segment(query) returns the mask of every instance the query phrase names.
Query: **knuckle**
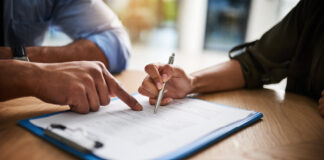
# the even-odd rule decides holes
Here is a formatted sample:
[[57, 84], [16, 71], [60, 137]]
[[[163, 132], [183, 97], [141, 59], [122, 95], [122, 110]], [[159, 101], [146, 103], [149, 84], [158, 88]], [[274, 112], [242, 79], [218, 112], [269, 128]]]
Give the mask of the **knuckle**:
[[150, 89], [148, 84], [146, 83], [142, 85], [141, 89], [142, 91], [147, 90], [149, 90]]
[[150, 76], [146, 76], [142, 83], [142, 84], [145, 83], [149, 82], [151, 78]]
[[145, 82], [146, 84], [145, 80], [143, 80], [140, 86], [141, 87], [145, 86]]
[[99, 61], [94, 61], [97, 65], [101, 66], [104, 65], [103, 62]]
[[71, 90], [74, 92], [71, 92], [78, 95], [79, 94], [83, 94], [85, 91], [85, 87], [81, 84], [73, 84], [75, 85], [71, 85]]
[[156, 82], [160, 82], [160, 79], [157, 75], [156, 77], [152, 77], [153, 81]]
[[92, 66], [94, 67], [90, 67], [88, 71], [89, 71], [89, 72], [92, 76], [96, 77], [100, 76], [102, 71], [101, 67], [97, 66]]
[[166, 64], [164, 67], [165, 69], [170, 70], [172, 69], [172, 66], [170, 64]]
[[174, 69], [170, 64], [167, 64], [166, 67], [166, 72], [171, 73], [175, 70]]
[[85, 85], [89, 86], [93, 84], [94, 82], [93, 78], [89, 75], [84, 75], [82, 78], [83, 81]]
[[151, 82], [146, 82], [142, 84], [142, 88], [148, 90], [152, 89], [152, 86], [156, 86], [153, 84], [154, 85], [150, 85]]
[[100, 61], [96, 61], [97, 65], [102, 69], [106, 68], [105, 64], [104, 63]]
[[148, 94], [144, 89], [143, 87], [140, 87], [138, 90], [139, 93], [143, 95], [148, 96]]
[[149, 82], [150, 84], [150, 80], [148, 79], [144, 79], [144, 80], [141, 85], [143, 87], [149, 86], [148, 85]]
[[143, 89], [144, 88], [140, 87], [138, 88], [138, 92], [142, 94], [143, 93]]

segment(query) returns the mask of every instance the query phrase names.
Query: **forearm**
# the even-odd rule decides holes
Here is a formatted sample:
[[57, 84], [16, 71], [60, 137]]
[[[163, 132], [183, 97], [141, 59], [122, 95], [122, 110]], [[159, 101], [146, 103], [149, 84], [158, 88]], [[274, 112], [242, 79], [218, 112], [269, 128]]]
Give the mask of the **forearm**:
[[[26, 50], [29, 60], [33, 62], [52, 63], [62, 62], [77, 61], [85, 60], [88, 61], [100, 61], [104, 63], [107, 68], [108, 66], [108, 62], [105, 56], [102, 52], [98, 46], [89, 40], [83, 39], [82, 39], [61, 47], [37, 47], [39, 46], [26, 47]], [[9, 59], [13, 58], [11, 50], [9, 47], [1, 47], [0, 50], [0, 59]]]
[[74, 42], [65, 46], [59, 47], [27, 47], [26, 50], [27, 54], [31, 61], [35, 62], [52, 63], [62, 62], [77, 61], [85, 60], [90, 61], [99, 61], [103, 62], [107, 67], [109, 65], [105, 56], [99, 48], [94, 43], [90, 41], [85, 39], [81, 39], [81, 40], [74, 41]]
[[241, 67], [238, 61], [234, 60], [230, 60], [230, 61], [210, 67], [193, 73], [191, 75], [193, 78], [192, 85], [192, 89], [191, 93], [202, 93], [218, 91], [235, 89], [239, 88], [243, 88], [245, 84], [245, 82], [242, 71], [241, 72]]
[[38, 84], [33, 82], [33, 80], [37, 80], [36, 76], [34, 76], [36, 78], [30, 78], [34, 75], [38, 75], [34, 73], [37, 72], [37, 67], [38, 66], [33, 63], [15, 60], [0, 60], [0, 101], [2, 101], [20, 97], [27, 96], [32, 96], [35, 88], [37, 87], [32, 85], [33, 84]]

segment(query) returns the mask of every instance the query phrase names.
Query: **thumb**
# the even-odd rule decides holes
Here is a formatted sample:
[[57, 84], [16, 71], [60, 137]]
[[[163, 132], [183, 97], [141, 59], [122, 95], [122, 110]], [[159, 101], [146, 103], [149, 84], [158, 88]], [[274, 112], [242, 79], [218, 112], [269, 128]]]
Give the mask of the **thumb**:
[[164, 64], [166, 65], [162, 65], [158, 66], [158, 68], [160, 72], [163, 82], [165, 82], [169, 80], [173, 76], [174, 72], [174, 67], [173, 67], [169, 64]]

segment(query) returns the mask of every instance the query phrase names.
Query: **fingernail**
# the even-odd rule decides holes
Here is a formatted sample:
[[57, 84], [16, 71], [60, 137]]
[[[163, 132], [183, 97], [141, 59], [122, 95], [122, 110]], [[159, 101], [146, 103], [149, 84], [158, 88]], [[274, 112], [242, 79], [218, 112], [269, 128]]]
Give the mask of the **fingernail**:
[[144, 108], [140, 105], [142, 104], [137, 103], [134, 108], [136, 111], [140, 111]]
[[162, 75], [162, 79], [165, 83], [168, 79], [168, 76], [165, 74]]
[[168, 100], [167, 98], [167, 103], [169, 103], [173, 100], [170, 98]]
[[157, 88], [160, 90], [162, 87], [162, 85], [159, 81], [157, 84]]

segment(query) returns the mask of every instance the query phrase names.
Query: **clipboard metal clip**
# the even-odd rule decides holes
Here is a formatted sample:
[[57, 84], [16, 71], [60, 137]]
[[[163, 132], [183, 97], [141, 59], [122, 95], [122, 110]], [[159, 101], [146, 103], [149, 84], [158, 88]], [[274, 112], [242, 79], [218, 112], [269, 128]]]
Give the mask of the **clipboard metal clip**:
[[81, 152], [85, 153], [89, 153], [93, 151], [92, 150], [101, 148], [105, 145], [103, 143], [97, 140], [91, 136], [85, 131], [81, 128], [77, 128], [75, 129], [66, 127], [65, 125], [59, 124], [50, 124], [50, 126], [45, 129], [44, 132], [45, 135], [50, 137]]

